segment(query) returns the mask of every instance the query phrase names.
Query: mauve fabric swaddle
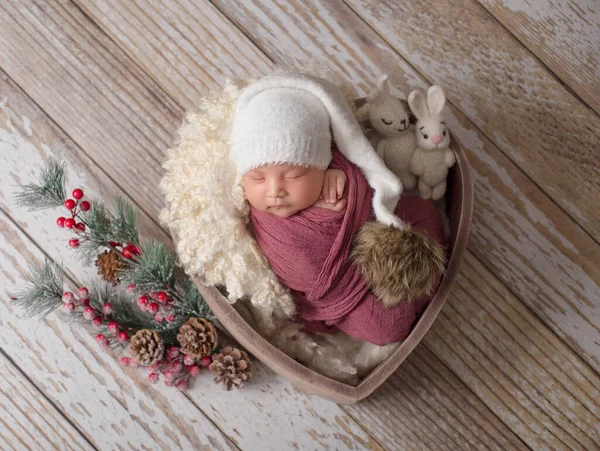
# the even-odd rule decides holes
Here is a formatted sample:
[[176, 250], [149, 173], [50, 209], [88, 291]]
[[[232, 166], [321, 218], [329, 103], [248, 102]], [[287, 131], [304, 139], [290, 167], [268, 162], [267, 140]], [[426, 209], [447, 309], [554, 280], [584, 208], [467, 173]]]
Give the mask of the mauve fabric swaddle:
[[[332, 161], [329, 168], [340, 169], [346, 173], [347, 181], [345, 191], [348, 201], [346, 210], [338, 212], [316, 207], [310, 207], [288, 218], [283, 218], [251, 208], [253, 231], [259, 245], [281, 283], [290, 288], [298, 304], [297, 320], [303, 322], [308, 332], [320, 331], [333, 332], [340, 329], [352, 336], [380, 345], [405, 340], [417, 316], [430, 300], [430, 296], [411, 303], [403, 302], [392, 308], [385, 308], [369, 290], [359, 268], [348, 260], [353, 238], [363, 224], [374, 219], [371, 202], [373, 193], [360, 169], [345, 158], [334, 145], [332, 149]], [[441, 217], [432, 203], [416, 197], [402, 197], [396, 209], [396, 214], [417, 229], [431, 236], [443, 246], [445, 242]]]

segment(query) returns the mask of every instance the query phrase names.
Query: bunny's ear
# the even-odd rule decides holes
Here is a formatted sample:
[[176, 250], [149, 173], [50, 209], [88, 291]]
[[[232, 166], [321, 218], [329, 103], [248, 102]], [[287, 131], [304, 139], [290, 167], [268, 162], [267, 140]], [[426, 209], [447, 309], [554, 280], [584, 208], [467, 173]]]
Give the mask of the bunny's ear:
[[440, 115], [444, 107], [446, 99], [443, 91], [440, 86], [434, 85], [429, 88], [427, 94], [427, 103], [430, 115]]
[[382, 74], [378, 82], [378, 87], [367, 96], [367, 102], [374, 102], [379, 96], [383, 95], [387, 97], [389, 94], [388, 78], [388, 74]]
[[408, 101], [410, 107], [413, 113], [418, 120], [426, 119], [429, 115], [429, 113], [424, 95], [420, 89], [416, 89], [409, 94]]

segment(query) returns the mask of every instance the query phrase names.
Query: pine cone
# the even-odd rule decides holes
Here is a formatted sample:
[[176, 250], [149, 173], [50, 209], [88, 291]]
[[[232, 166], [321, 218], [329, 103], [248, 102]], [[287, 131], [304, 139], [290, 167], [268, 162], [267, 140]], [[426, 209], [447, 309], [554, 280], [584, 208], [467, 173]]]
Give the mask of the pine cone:
[[204, 318], [190, 318], [180, 329], [177, 338], [181, 346], [181, 352], [195, 358], [201, 358], [210, 355], [217, 345], [217, 332], [215, 326], [209, 321]]
[[127, 268], [127, 264], [117, 251], [112, 250], [106, 251], [99, 255], [95, 263], [98, 268], [98, 274], [106, 281], [116, 285], [120, 282], [118, 275], [121, 270]]
[[226, 390], [231, 390], [234, 385], [239, 389], [243, 386], [243, 382], [249, 380], [252, 375], [252, 363], [246, 352], [240, 350], [236, 348], [229, 347], [225, 347], [218, 353], [212, 356], [213, 360], [209, 367], [214, 376], [214, 383], [221, 383], [225, 386]]
[[131, 339], [129, 345], [129, 350], [133, 358], [140, 364], [146, 366], [151, 365], [159, 361], [163, 357], [164, 351], [164, 344], [162, 338], [156, 331], [148, 329], [141, 329]]

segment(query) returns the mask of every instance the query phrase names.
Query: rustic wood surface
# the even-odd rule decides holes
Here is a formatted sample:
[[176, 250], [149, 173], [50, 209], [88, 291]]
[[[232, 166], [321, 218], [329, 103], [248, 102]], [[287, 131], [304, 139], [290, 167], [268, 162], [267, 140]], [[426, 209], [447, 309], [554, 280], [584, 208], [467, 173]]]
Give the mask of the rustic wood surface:
[[[434, 1], [425, 3], [360, 0], [317, 2], [241, 2], [180, 0], [160, 3], [143, 0], [13, 0], [0, 4], [0, 269], [0, 400], [0, 449], [513, 449], [600, 449], [600, 176], [600, 164], [596, 161], [600, 139], [600, 38], [600, 8], [596, 2]], [[142, 372], [119, 367], [118, 360], [98, 348], [88, 330], [68, 327], [52, 315], [43, 321], [21, 319], [9, 300], [11, 288], [20, 284], [28, 259], [47, 257], [65, 264], [70, 285], [95, 277], [93, 269], [81, 267], [66, 245], [68, 234], [54, 227], [55, 212], [28, 213], [14, 204], [15, 184], [32, 182], [42, 162], [55, 155], [68, 161], [71, 186], [83, 186], [87, 193], [108, 199], [121, 194], [139, 206], [144, 237], [170, 240], [156, 218], [164, 202], [157, 188], [165, 149], [172, 145], [184, 112], [193, 109], [201, 97], [228, 77], [260, 76], [280, 65], [299, 68], [324, 62], [356, 84], [362, 96], [372, 88], [381, 72], [388, 72], [403, 93], [438, 82], [445, 88], [450, 103], [444, 114], [455, 137], [462, 143], [472, 166], [475, 183], [475, 213], [469, 250], [458, 281], [434, 326], [404, 364], [376, 393], [357, 405], [343, 406], [296, 392], [290, 384], [259, 363], [253, 383], [239, 393], [217, 390], [206, 374], [187, 394], [148, 385]]]

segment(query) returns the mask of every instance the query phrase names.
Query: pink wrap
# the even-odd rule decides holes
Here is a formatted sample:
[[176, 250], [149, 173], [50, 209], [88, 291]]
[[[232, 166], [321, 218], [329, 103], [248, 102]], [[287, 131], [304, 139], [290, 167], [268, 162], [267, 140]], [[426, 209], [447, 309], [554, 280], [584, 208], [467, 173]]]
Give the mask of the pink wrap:
[[[405, 340], [417, 316], [430, 300], [430, 296], [413, 303], [402, 303], [386, 309], [368, 289], [358, 267], [348, 261], [353, 237], [366, 221], [374, 220], [371, 202], [373, 192], [359, 168], [347, 160], [333, 145], [332, 150], [333, 157], [330, 167], [343, 170], [348, 175], [345, 191], [348, 201], [346, 210], [338, 212], [316, 207], [310, 207], [288, 218], [283, 218], [251, 208], [251, 218], [256, 239], [273, 270], [283, 284], [291, 289], [298, 304], [298, 320], [304, 322], [306, 331], [322, 331], [333, 332], [340, 329], [352, 336], [380, 345]], [[426, 233], [444, 245], [443, 225], [439, 214], [432, 203], [416, 197], [403, 197], [397, 206], [396, 214], [418, 229]]]

